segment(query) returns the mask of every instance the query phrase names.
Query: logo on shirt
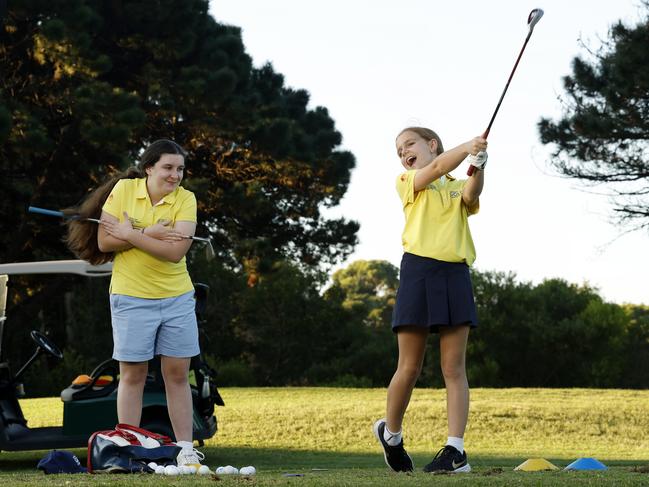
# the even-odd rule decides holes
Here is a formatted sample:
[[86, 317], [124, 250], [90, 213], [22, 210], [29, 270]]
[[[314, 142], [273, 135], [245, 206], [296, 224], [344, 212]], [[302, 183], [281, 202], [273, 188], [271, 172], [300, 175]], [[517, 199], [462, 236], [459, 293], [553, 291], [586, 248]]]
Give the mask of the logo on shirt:
[[457, 191], [451, 191], [450, 193], [450, 197], [452, 198], [456, 198], [460, 196], [461, 193]]
[[400, 176], [400, 180], [403, 182], [406, 181], [407, 177], [404, 173], [403, 175]]

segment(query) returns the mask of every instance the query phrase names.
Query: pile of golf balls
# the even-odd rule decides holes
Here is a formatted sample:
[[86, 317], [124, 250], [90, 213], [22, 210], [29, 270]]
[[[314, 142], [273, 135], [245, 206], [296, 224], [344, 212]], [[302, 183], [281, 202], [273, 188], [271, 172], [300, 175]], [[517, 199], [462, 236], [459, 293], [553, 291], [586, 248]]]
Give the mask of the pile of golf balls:
[[197, 470], [197, 467], [192, 465], [187, 466], [161, 465], [157, 465], [155, 462], [151, 462], [147, 465], [156, 473], [154, 474], [171, 476], [182, 475], [200, 474], [201, 475], [210, 474], [211, 472], [210, 468], [206, 465], [201, 465]]
[[[199, 467], [193, 466], [158, 465], [154, 462], [150, 462], [148, 465], [156, 474], [161, 475], [173, 476], [193, 474], [206, 475], [211, 473], [210, 468], [206, 465], [202, 465]], [[235, 475], [252, 476], [256, 474], [256, 468], [253, 466], [246, 466], [239, 469], [231, 465], [221, 466], [216, 468], [215, 473], [221, 475]]]

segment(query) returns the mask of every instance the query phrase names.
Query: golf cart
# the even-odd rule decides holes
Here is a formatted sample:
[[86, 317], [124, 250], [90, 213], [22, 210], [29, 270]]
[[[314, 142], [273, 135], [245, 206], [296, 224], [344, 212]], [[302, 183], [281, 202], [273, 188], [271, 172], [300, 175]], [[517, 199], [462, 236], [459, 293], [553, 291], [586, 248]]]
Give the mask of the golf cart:
[[[24, 395], [21, 379], [28, 368], [42, 353], [60, 359], [64, 356], [61, 350], [45, 335], [34, 329], [30, 334], [36, 348], [33, 354], [14, 375], [9, 364], [4, 358], [2, 346], [7, 320], [5, 315], [9, 275], [67, 273], [89, 276], [106, 276], [111, 274], [112, 264], [97, 266], [78, 260], [58, 261], [8, 264], [0, 264], [0, 450], [13, 451], [85, 447], [91, 434], [96, 431], [111, 429], [118, 423], [116, 403], [119, 366], [117, 362], [111, 359], [102, 362], [88, 375], [81, 375], [60, 394], [63, 404], [63, 426], [30, 428], [24, 416], [18, 399]], [[217, 421], [214, 415], [214, 405], [225, 405], [214, 382], [215, 371], [206, 364], [200, 355], [192, 358], [190, 368], [190, 380], [193, 403], [193, 437], [201, 446], [204, 440], [212, 437], [217, 429]], [[175, 438], [168, 414], [164, 386], [160, 369], [160, 361], [156, 358], [150, 362], [147, 380], [144, 391], [141, 427]], [[205, 323], [205, 311], [209, 288], [203, 284], [195, 283], [196, 312], [200, 333]]]

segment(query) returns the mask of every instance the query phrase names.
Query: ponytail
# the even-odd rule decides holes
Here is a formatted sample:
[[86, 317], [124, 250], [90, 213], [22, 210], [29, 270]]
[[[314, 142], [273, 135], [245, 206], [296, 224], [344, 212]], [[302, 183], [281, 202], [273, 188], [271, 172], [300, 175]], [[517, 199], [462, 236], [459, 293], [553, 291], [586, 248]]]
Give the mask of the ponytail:
[[100, 251], [98, 244], [98, 223], [85, 221], [85, 218], [100, 219], [103, 205], [116, 184], [120, 179], [131, 179], [144, 177], [138, 167], [131, 167], [127, 171], [112, 177], [90, 193], [78, 206], [64, 209], [63, 213], [67, 216], [75, 215], [79, 218], [66, 220], [67, 234], [64, 241], [75, 256], [94, 265], [98, 265], [112, 261], [114, 257], [114, 252], [107, 253]]

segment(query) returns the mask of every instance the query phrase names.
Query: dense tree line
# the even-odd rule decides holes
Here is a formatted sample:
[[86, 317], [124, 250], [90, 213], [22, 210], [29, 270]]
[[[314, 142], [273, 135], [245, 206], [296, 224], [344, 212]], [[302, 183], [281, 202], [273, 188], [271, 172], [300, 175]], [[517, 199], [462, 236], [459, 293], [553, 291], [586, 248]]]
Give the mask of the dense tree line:
[[[208, 320], [202, 340], [209, 361], [219, 372], [219, 384], [245, 386], [322, 385], [386, 387], [396, 366], [396, 340], [390, 328], [390, 319], [398, 284], [398, 269], [386, 261], [358, 261], [335, 273], [325, 291], [319, 292], [317, 278], [293, 265], [284, 263], [252, 288], [247, 285], [247, 279], [217, 263], [196, 260], [191, 272], [194, 279], [209, 285]], [[572, 284], [560, 279], [548, 279], [539, 284], [518, 281], [514, 274], [475, 271], [474, 282], [480, 325], [470, 336], [467, 363], [471, 386], [492, 387], [572, 387], [649, 388], [646, 371], [649, 366], [649, 307], [608, 303], [590, 286]], [[58, 321], [66, 326], [65, 361], [61, 364], [38, 362], [28, 377], [31, 393], [55, 394], [79, 373], [87, 372], [110, 355], [111, 342], [108, 307], [104, 300], [107, 278], [83, 278], [62, 308]], [[437, 335], [431, 335], [420, 386], [441, 387], [443, 383], [439, 367]], [[37, 325], [40, 318], [34, 315], [31, 324]]]

